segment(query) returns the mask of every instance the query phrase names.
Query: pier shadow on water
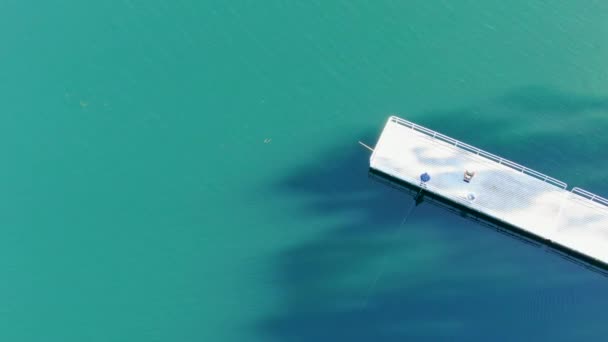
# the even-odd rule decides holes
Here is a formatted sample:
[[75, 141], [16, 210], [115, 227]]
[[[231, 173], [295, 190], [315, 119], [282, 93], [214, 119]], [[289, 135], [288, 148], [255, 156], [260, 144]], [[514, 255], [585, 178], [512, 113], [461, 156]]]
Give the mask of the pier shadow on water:
[[[265, 337], [278, 341], [392, 341], [461, 340], [472, 341], [550, 339], [554, 340], [599, 339], [608, 333], [603, 317], [604, 308], [608, 305], [608, 279], [537, 247], [523, 243], [425, 202], [414, 208], [412, 197], [369, 178], [367, 172], [369, 154], [349, 143], [335, 148], [279, 182], [275, 189], [280, 196], [303, 196], [310, 199], [301, 209], [300, 220], [311, 225], [332, 223], [313, 238], [272, 257], [276, 271], [276, 293], [280, 306], [274, 314], [263, 319], [256, 328]], [[551, 112], [552, 105], [557, 107], [552, 120], [570, 122], [570, 117], [592, 110], [606, 110], [603, 99], [544, 99], [552, 103], [538, 105], [509, 95], [492, 105], [483, 105], [469, 111], [439, 112], [422, 120], [410, 119], [458, 138], [466, 138], [470, 127], [462, 121], [470, 119], [475, 128], [487, 124], [482, 130], [489, 136], [475, 136], [465, 142], [490, 150], [506, 142], [509, 132], [521, 130], [525, 137], [535, 140], [536, 149], [529, 154], [523, 146], [505, 156], [525, 165], [529, 162], [551, 169], [557, 155], [565, 162], [578, 158], [567, 155], [573, 139], [594, 135], [595, 126], [580, 126], [576, 138], [566, 136], [572, 127], [556, 125], [537, 132], [526, 125], [543, 119], [526, 117], [536, 110]], [[585, 182], [594, 187], [600, 182], [594, 178]], [[375, 141], [375, 134], [369, 133], [366, 141]], [[488, 118], [480, 117], [477, 111], [482, 109]], [[490, 125], [504, 120], [510, 125]], [[598, 143], [605, 147], [608, 143], [603, 137]], [[576, 171], [587, 170], [586, 161]], [[503, 118], [504, 112], [508, 112], [511, 118]]]

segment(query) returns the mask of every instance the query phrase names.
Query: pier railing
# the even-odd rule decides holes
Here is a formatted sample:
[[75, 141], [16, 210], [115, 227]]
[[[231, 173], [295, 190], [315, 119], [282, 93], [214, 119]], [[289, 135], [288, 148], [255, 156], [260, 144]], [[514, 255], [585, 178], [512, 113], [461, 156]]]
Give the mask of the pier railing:
[[608, 199], [599, 196], [577, 187], [574, 187], [571, 192], [589, 200], [593, 202], [598, 203], [604, 206], [608, 207]]
[[[568, 188], [566, 183], [536, 171], [483, 150], [447, 136], [440, 133], [395, 116], [392, 116], [389, 120], [424, 134], [434, 139], [440, 140], [456, 147], [474, 154], [482, 156], [499, 164], [504, 165], [518, 171], [531, 176], [540, 180], [564, 189]], [[591, 194], [596, 197], [601, 199], [602, 198]], [[608, 200], [604, 204], [608, 205]]]

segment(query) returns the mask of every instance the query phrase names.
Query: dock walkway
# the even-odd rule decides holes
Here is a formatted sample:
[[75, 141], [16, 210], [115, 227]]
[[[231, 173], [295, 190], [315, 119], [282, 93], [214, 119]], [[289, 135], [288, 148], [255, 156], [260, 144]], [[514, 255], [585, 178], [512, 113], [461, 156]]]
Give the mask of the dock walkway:
[[[578, 188], [567, 190], [567, 185], [563, 182], [413, 123], [394, 116], [389, 118], [370, 159], [370, 168], [416, 186], [422, 186], [428, 191], [534, 235], [608, 265], [608, 200]], [[463, 181], [464, 170], [475, 171], [475, 175], [469, 183]], [[426, 171], [431, 176], [430, 182], [422, 183], [419, 176]]]

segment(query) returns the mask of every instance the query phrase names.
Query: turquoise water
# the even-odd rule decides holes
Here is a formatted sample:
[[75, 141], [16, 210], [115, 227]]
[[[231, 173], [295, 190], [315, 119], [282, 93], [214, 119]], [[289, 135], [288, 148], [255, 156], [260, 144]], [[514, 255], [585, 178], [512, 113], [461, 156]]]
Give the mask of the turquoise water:
[[537, 1], [439, 1], [308, 1], [103, 1], [96, 4], [63, 0], [51, 4], [10, 1], [0, 4], [0, 35], [2, 43], [0, 139], [2, 166], [0, 211], [0, 341], [366, 341], [443, 340], [602, 339], [608, 332], [603, 315], [607, 306], [608, 278], [430, 205], [422, 204], [400, 225], [413, 199], [367, 177], [368, 153], [357, 145], [357, 139], [373, 144], [387, 116], [393, 113], [607, 197], [608, 95], [607, 2]]

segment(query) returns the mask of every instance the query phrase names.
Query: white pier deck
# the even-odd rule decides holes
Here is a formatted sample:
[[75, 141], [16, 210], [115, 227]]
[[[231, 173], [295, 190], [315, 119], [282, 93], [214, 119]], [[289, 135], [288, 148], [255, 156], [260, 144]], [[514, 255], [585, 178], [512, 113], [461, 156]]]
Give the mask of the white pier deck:
[[[425, 190], [511, 225], [608, 265], [608, 200], [578, 188], [568, 191], [565, 183], [433, 131], [397, 117], [390, 117], [381, 135], [370, 159], [371, 168], [411, 184], [421, 186], [420, 174], [427, 172], [432, 179], [423, 185]], [[469, 183], [463, 182], [464, 169], [477, 172]], [[470, 194], [474, 194], [474, 200], [469, 200]]]

